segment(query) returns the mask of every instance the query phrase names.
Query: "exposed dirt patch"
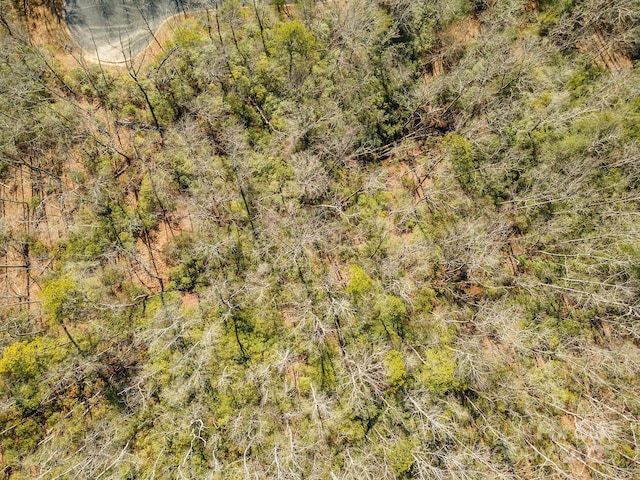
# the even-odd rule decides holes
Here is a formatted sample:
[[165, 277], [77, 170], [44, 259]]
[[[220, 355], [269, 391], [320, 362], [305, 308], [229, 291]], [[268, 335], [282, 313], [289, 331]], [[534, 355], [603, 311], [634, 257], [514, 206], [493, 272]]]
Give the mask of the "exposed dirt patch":
[[586, 38], [582, 39], [577, 42], [577, 49], [582, 53], [589, 53], [592, 57], [595, 63], [609, 70], [614, 73], [618, 73], [633, 68], [633, 61], [623, 53], [615, 50], [614, 46], [609, 43], [600, 30]]
[[436, 39], [433, 52], [425, 61], [425, 66], [424, 81], [429, 82], [434, 78], [447, 72], [461, 55], [468, 44], [480, 35], [481, 31], [481, 26], [480, 21], [476, 18], [468, 18], [460, 21], [454, 22], [445, 29]]
[[471, 17], [460, 21], [452, 23], [445, 31], [444, 37], [454, 42], [468, 43], [479, 36], [481, 28], [480, 21], [476, 18]]
[[198, 295], [191, 293], [183, 293], [181, 296], [181, 303], [183, 308], [196, 308], [199, 306], [200, 302]]

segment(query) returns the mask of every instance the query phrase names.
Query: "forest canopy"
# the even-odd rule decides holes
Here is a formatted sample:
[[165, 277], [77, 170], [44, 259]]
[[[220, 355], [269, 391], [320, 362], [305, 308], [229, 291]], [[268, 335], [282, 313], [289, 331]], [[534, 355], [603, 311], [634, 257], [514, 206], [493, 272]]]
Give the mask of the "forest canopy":
[[640, 479], [640, 74], [640, 0], [366, 0], [277, 2], [225, 0], [212, 9], [175, 18], [145, 53], [118, 66], [93, 61], [66, 36], [61, 6], [54, 2], [0, 0], [0, 477], [7, 479], [271, 478], [276, 479]]

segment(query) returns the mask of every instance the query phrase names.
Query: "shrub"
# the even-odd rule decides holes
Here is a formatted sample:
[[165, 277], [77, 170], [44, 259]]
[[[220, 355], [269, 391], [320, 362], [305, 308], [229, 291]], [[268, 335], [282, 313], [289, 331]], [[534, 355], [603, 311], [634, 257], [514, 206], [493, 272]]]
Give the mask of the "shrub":
[[448, 392], [460, 390], [462, 385], [455, 375], [456, 363], [452, 357], [450, 351], [444, 348], [427, 349], [425, 360], [426, 363], [421, 370], [419, 377], [419, 382], [432, 393], [438, 395], [443, 395]]
[[404, 361], [403, 362], [402, 354], [396, 350], [391, 350], [387, 355], [385, 359], [385, 365], [387, 372], [387, 380], [390, 386], [395, 390], [402, 388], [405, 384], [407, 379], [407, 374]]
[[353, 264], [349, 266], [349, 280], [346, 286], [346, 291], [356, 297], [360, 296], [371, 291], [373, 284], [372, 278], [358, 265]]
[[398, 334], [402, 337], [404, 333], [404, 329], [407, 317], [407, 312], [403, 301], [399, 297], [392, 295], [385, 295], [376, 303], [375, 310], [376, 310], [378, 319], [382, 322], [386, 329], [388, 325], [394, 328]]
[[30, 411], [36, 408], [44, 397], [45, 393], [42, 387], [42, 374], [48, 370], [53, 365], [60, 362], [65, 357], [65, 351], [56, 344], [53, 340], [42, 337], [35, 338], [14, 343], [6, 348], [0, 360], [0, 377], [5, 385], [12, 391], [18, 407], [25, 411]]
[[43, 310], [52, 322], [57, 323], [66, 318], [73, 318], [78, 314], [84, 303], [84, 297], [81, 292], [77, 289], [74, 280], [67, 276], [63, 276], [48, 283], [42, 290], [40, 294]]

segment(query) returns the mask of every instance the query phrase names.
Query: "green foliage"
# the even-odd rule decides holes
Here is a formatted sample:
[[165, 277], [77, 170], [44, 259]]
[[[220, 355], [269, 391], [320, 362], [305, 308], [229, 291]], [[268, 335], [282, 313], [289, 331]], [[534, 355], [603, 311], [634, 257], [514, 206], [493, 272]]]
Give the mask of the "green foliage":
[[208, 268], [208, 262], [206, 258], [194, 250], [194, 237], [186, 233], [183, 233], [174, 238], [173, 243], [168, 246], [166, 250], [168, 257], [172, 259], [172, 263], [177, 264], [168, 270], [169, 284], [169, 288], [189, 292], [194, 291], [197, 287], [207, 285], [208, 281], [205, 274]]
[[396, 332], [401, 338], [404, 334], [407, 319], [407, 311], [403, 301], [399, 297], [392, 295], [385, 295], [376, 302], [374, 309], [379, 320], [386, 327], [394, 328]]
[[539, 28], [540, 35], [548, 35], [549, 30], [553, 28], [560, 18], [571, 10], [576, 0], [543, 0], [538, 2], [540, 12], [538, 16]]
[[372, 278], [365, 272], [363, 268], [355, 264], [349, 266], [348, 282], [346, 286], [346, 291], [356, 297], [364, 295], [372, 290], [374, 284]]
[[414, 463], [413, 450], [416, 447], [415, 442], [408, 438], [404, 438], [394, 442], [390, 449], [388, 456], [393, 471], [398, 478], [413, 478], [410, 474], [411, 467]]
[[2, 358], [0, 361], [0, 375], [20, 380], [35, 378], [41, 371], [41, 365], [39, 361], [43, 351], [42, 338], [30, 341], [26, 340], [21, 342], [14, 343], [4, 350]]
[[452, 357], [452, 351], [447, 348], [427, 349], [424, 357], [425, 365], [422, 366], [417, 377], [417, 381], [435, 395], [443, 395], [449, 392], [454, 392], [461, 389], [462, 385], [456, 374], [456, 363]]
[[396, 391], [402, 388], [405, 384], [407, 380], [407, 374], [404, 362], [401, 353], [395, 350], [391, 350], [387, 355], [385, 359], [385, 364], [387, 371], [389, 385]]
[[[637, 140], [640, 140], [640, 97], [635, 97], [630, 101], [629, 106], [631, 107], [631, 111], [622, 119], [626, 131], [630, 138]], [[1, 166], [0, 169], [1, 172]]]
[[[291, 82], [297, 58], [304, 66], [315, 51], [316, 46], [313, 34], [307, 30], [304, 24], [299, 19], [277, 22], [272, 28], [273, 50], [287, 55], [284, 61], [288, 63], [288, 75]], [[303, 74], [304, 68], [296, 68]]]
[[478, 165], [472, 144], [462, 136], [457, 134], [448, 134], [441, 142], [450, 159], [455, 173], [462, 186], [468, 190], [473, 190], [478, 177], [477, 169]]
[[61, 322], [65, 319], [74, 319], [82, 309], [84, 304], [85, 298], [82, 292], [78, 289], [75, 281], [69, 276], [62, 276], [45, 284], [40, 294], [43, 310], [52, 322], [56, 323]]
[[147, 173], [142, 180], [140, 187], [138, 203], [138, 210], [142, 224], [142, 228], [147, 231], [149, 231], [157, 227], [159, 222], [159, 218], [164, 211], [164, 207], [160, 200], [159, 195], [153, 182], [149, 175]]
[[593, 87], [593, 83], [604, 73], [604, 68], [598, 66], [590, 63], [582, 66], [582, 68], [574, 73], [567, 83], [567, 87], [571, 92], [574, 98], [582, 97], [589, 93]]
[[21, 37], [20, 29], [0, 25], [0, 158], [2, 283], [0, 387], [3, 474], [9, 478], [246, 478], [345, 478], [518, 477], [574, 477], [583, 471], [567, 452], [578, 452], [591, 473], [608, 478], [640, 478], [636, 418], [640, 412], [640, 379], [637, 316], [640, 285], [638, 131], [640, 112], [638, 70], [622, 61], [616, 74], [594, 64], [593, 33], [601, 35], [614, 60], [632, 50], [637, 13], [622, 1], [371, 1], [271, 3], [223, 1], [218, 11], [194, 13], [173, 29], [158, 56], [124, 68], [84, 64], [74, 69]]
[[33, 411], [43, 400], [47, 392], [42, 380], [44, 373], [62, 361], [66, 355], [66, 351], [58, 345], [56, 341], [45, 337], [36, 337], [36, 338], [13, 343], [5, 349], [0, 360], [0, 377], [3, 381], [3, 386], [11, 391], [20, 408], [24, 411]]
[[436, 291], [429, 287], [425, 287], [421, 289], [416, 297], [416, 309], [421, 312], [426, 313], [430, 313], [433, 309], [435, 304], [436, 298]]

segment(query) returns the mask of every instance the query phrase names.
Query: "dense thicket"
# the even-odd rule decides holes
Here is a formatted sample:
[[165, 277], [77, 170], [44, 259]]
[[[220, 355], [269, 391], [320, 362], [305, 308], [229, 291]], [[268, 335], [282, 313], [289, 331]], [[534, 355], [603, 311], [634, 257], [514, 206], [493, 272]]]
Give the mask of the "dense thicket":
[[0, 339], [0, 463], [3, 478], [304, 478], [308, 479], [465, 478], [640, 478], [640, 284], [640, 78], [637, 67], [640, 7], [638, 0], [369, 1], [275, 3], [226, 1], [217, 10], [180, 22], [155, 58], [117, 68], [85, 63], [79, 52], [58, 53], [29, 39], [15, 4], [3, 1], [0, 13], [0, 312], [3, 327]]

